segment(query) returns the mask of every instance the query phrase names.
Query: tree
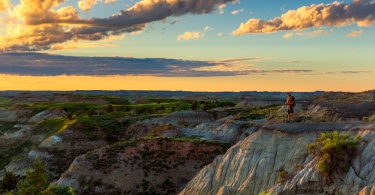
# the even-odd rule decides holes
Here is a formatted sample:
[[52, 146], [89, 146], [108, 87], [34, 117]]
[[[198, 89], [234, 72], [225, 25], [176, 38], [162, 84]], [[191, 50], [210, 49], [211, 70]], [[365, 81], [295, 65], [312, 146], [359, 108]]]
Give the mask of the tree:
[[109, 104], [106, 109], [107, 114], [108, 113], [110, 113], [114, 112], [114, 109], [112, 105], [110, 104]]
[[198, 107], [198, 101], [196, 100], [195, 99], [192, 103], [190, 108], [192, 109], [190, 110], [196, 110]]
[[37, 195], [41, 194], [42, 191], [47, 188], [48, 185], [47, 180], [47, 174], [45, 168], [45, 167], [42, 162], [38, 157], [34, 162], [33, 165], [33, 169], [32, 171], [28, 170], [26, 173], [26, 179], [23, 181], [18, 182], [18, 191], [17, 195]]

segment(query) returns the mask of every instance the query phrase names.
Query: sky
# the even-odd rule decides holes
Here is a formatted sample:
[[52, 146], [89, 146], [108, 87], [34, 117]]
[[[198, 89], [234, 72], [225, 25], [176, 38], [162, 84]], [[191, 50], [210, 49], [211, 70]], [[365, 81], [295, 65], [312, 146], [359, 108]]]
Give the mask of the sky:
[[345, 91], [357, 92], [375, 89], [375, 76], [375, 0], [347, 0], [343, 1], [315, 0], [294, 1], [290, 0], [111, 0], [0, 0], [0, 90], [172, 90], [195, 91]]

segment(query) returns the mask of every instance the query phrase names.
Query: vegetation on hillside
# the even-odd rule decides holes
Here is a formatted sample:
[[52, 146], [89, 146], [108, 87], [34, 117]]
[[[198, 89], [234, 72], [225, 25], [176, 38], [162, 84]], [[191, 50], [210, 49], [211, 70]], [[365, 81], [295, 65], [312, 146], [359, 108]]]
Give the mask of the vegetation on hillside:
[[[14, 193], [9, 190], [15, 190], [17, 195], [74, 195], [74, 190], [69, 187], [61, 187], [48, 184], [47, 180], [48, 178], [45, 167], [42, 162], [38, 157], [33, 163], [33, 167], [32, 170], [27, 170], [25, 178], [18, 181], [16, 186], [17, 179], [12, 173], [8, 172], [2, 182], [2, 190], [4, 190], [4, 194], [12, 195]], [[17, 185], [17, 189], [15, 189], [16, 187]]]
[[339, 173], [344, 172], [348, 172], [351, 164], [352, 160], [356, 154], [358, 149], [358, 145], [361, 139], [360, 137], [352, 138], [346, 133], [340, 133], [337, 131], [320, 134], [316, 140], [317, 141], [307, 145], [308, 153], [311, 154], [318, 159], [318, 167], [320, 172], [330, 181], [333, 173], [335, 172]]

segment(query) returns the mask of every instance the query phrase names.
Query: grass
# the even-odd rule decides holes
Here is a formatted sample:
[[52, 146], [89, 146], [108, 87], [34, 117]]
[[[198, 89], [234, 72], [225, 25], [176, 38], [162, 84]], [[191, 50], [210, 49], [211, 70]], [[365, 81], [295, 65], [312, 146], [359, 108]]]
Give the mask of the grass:
[[341, 134], [337, 131], [333, 132], [333, 133], [329, 132], [320, 134], [316, 141], [312, 143], [307, 145], [308, 153], [314, 155], [314, 157], [318, 158], [318, 168], [321, 173], [331, 182], [331, 177], [334, 172], [340, 173], [344, 171], [344, 172], [348, 172], [353, 158], [354, 158], [358, 149], [358, 145], [361, 139], [358, 135], [355, 139], [351, 138], [346, 132]]
[[23, 151], [28, 151], [32, 148], [35, 147], [35, 143], [31, 142], [30, 140], [24, 139], [19, 139], [15, 140], [1, 140], [0, 147], [0, 170], [4, 169], [5, 166], [9, 164], [12, 160], [14, 158], [25, 152]]
[[0, 125], [0, 135], [1, 135], [6, 132], [14, 130], [19, 130], [19, 128], [15, 128], [14, 125], [18, 124], [15, 122], [1, 122]]
[[71, 121], [67, 119], [64, 117], [55, 117], [57, 118], [48, 119], [44, 120], [33, 125], [33, 132], [35, 132], [37, 134], [46, 134], [46, 136], [50, 136], [55, 133], [58, 132], [62, 131], [68, 127], [68, 125], [72, 124], [73, 121]]
[[280, 109], [280, 105], [268, 105], [270, 106], [256, 107], [257, 106], [246, 108], [240, 108], [232, 109], [228, 110], [231, 115], [234, 115], [234, 119], [237, 120], [254, 120], [261, 119], [274, 116], [277, 110]]
[[6, 109], [11, 107], [15, 105], [15, 103], [11, 101], [11, 100], [10, 98], [0, 97], [0, 108], [2, 108]]

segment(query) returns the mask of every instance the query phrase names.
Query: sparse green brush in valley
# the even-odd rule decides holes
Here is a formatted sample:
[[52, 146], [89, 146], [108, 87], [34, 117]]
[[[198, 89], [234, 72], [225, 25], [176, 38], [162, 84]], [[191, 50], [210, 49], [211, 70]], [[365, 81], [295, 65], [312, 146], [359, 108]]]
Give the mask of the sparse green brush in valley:
[[17, 195], [21, 195], [38, 194], [47, 188], [48, 184], [47, 181], [47, 177], [48, 177], [46, 172], [45, 167], [42, 162], [38, 157], [34, 162], [33, 165], [33, 170], [28, 170], [26, 173], [26, 179], [19, 182], [18, 183]]
[[349, 134], [345, 133], [340, 134], [338, 131], [332, 132], [334, 133], [329, 132], [320, 134], [316, 141], [312, 143], [307, 145], [308, 153], [314, 155], [318, 160], [318, 167], [320, 172], [325, 175], [327, 179], [331, 180], [332, 173], [335, 172], [341, 173], [342, 171], [347, 172], [349, 171], [349, 168], [353, 158], [354, 158], [358, 149], [358, 145], [361, 139], [358, 135], [355, 139], [354, 139], [349, 136]]
[[57, 118], [47, 119], [33, 125], [33, 132], [35, 132], [37, 134], [47, 134], [45, 135], [50, 136], [53, 134], [57, 132], [65, 129], [72, 121], [69, 120], [64, 117], [55, 117]]
[[[38, 158], [34, 161], [33, 165], [33, 169], [26, 172], [26, 177], [25, 179], [18, 182], [17, 186], [17, 195], [73, 195], [75, 194], [73, 189], [69, 187], [64, 187], [52, 185], [48, 186], [47, 177], [47, 173], [44, 165], [41, 160]], [[9, 195], [14, 193], [8, 192], [8, 193]]]

